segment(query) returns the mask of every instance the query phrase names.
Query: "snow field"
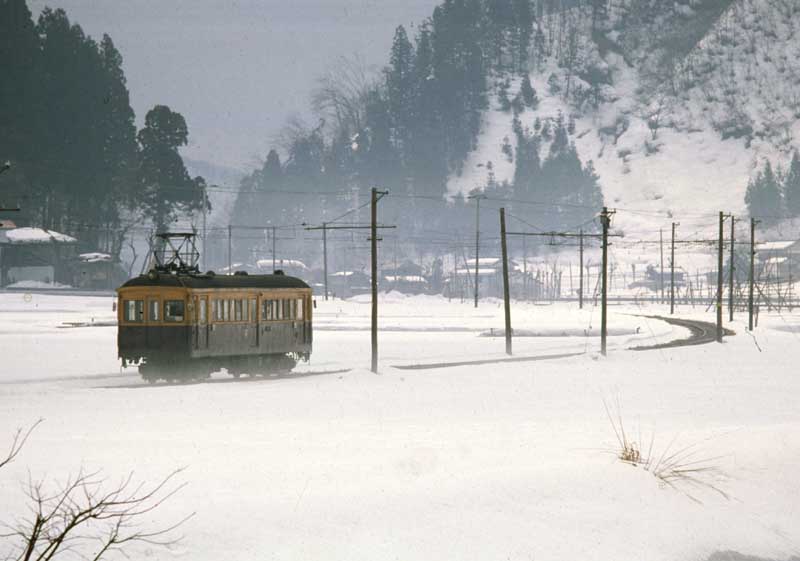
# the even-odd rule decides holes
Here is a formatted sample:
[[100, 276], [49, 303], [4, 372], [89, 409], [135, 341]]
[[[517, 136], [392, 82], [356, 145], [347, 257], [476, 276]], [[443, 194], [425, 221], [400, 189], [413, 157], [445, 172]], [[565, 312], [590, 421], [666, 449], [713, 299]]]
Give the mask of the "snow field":
[[[477, 332], [390, 332], [381, 334], [381, 375], [369, 374], [369, 334], [359, 331], [317, 331], [311, 372], [346, 364], [352, 370], [293, 379], [175, 386], [139, 384], [137, 378], [11, 382], [5, 368], [0, 386], [0, 426], [9, 428], [44, 419], [19, 458], [0, 477], [0, 509], [4, 518], [22, 510], [19, 482], [32, 477], [61, 480], [81, 467], [100, 468], [114, 481], [133, 470], [137, 479], [155, 482], [176, 467], [187, 466], [180, 478], [190, 485], [153, 515], [154, 524], [197, 513], [181, 530], [187, 539], [171, 553], [156, 549], [141, 554], [154, 559], [702, 559], [717, 549], [782, 559], [798, 552], [796, 462], [800, 459], [800, 416], [795, 405], [800, 383], [794, 374], [798, 334], [777, 328], [796, 328], [795, 318], [764, 316], [755, 335], [763, 353], [737, 322], [726, 344], [638, 353], [623, 349], [654, 335], [613, 337], [609, 358], [597, 357], [598, 340], [589, 337], [587, 355], [547, 362], [469, 366], [442, 370], [397, 371], [391, 363], [502, 356], [503, 339], [479, 338]], [[34, 366], [5, 343], [16, 325], [47, 345], [66, 337], [70, 342], [56, 351], [63, 372], [113, 373], [114, 327], [58, 329], [54, 325], [75, 319], [111, 315], [110, 299], [0, 294], [3, 353], [17, 370], [11, 380], [47, 378], [49, 365]], [[697, 459], [718, 457], [713, 463], [729, 476], [720, 483], [730, 500], [704, 487], [660, 485], [650, 472], [615, 460], [615, 441], [603, 400], [615, 411], [618, 400], [627, 433], [645, 450], [654, 434], [654, 451], [697, 445]], [[389, 294], [381, 304], [382, 325], [502, 327], [502, 307], [487, 301], [478, 308], [428, 297], [404, 298]], [[534, 329], [542, 323], [575, 327], [575, 306], [517, 306], [512, 317], [515, 327]], [[369, 315], [368, 301], [318, 301], [316, 325], [360, 326]], [[517, 354], [544, 354], [550, 347], [586, 349], [587, 338], [523, 338], [514, 341]], [[641, 324], [640, 309], [612, 309], [611, 326]], [[685, 331], [648, 319], [656, 338], [685, 337]], [[713, 322], [710, 313], [678, 314]], [[25, 312], [25, 306], [38, 305], [39, 313]]]

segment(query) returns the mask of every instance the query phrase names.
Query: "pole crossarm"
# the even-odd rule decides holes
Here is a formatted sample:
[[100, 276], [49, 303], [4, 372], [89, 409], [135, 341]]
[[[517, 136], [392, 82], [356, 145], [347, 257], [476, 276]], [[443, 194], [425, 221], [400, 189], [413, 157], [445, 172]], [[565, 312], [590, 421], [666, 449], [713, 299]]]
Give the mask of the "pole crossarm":
[[[305, 230], [307, 231], [324, 230], [347, 230], [368, 229], [372, 229], [372, 226], [366, 225], [362, 226], [328, 226], [306, 227]], [[378, 225], [374, 228], [379, 229], [393, 229], [398, 227], [395, 225]]]
[[[588, 238], [603, 239], [603, 234], [586, 234], [563, 232], [541, 232], [537, 233], [529, 232], [507, 232], [506, 236], [518, 236], [541, 237], [551, 237], [574, 238]], [[622, 238], [625, 236], [621, 234], [608, 234], [607, 237], [613, 237]]]

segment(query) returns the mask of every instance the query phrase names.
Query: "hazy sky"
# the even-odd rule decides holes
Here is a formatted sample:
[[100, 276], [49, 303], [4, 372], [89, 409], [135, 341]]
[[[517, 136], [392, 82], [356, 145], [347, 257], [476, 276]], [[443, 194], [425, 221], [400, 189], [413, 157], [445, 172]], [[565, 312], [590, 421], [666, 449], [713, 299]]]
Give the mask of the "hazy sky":
[[73, 22], [79, 23], [87, 34], [99, 39], [105, 31], [112, 37], [124, 58], [124, 68], [138, 125], [149, 108], [160, 102], [185, 115], [190, 131], [190, 145], [184, 152], [188, 157], [246, 169], [267, 153], [271, 139], [291, 113], [307, 113], [309, 96], [314, 82], [337, 57], [357, 54], [377, 69], [387, 61], [394, 28], [399, 24], [415, 24], [430, 15], [438, 0], [28, 0], [35, 18], [44, 7], [64, 8]]

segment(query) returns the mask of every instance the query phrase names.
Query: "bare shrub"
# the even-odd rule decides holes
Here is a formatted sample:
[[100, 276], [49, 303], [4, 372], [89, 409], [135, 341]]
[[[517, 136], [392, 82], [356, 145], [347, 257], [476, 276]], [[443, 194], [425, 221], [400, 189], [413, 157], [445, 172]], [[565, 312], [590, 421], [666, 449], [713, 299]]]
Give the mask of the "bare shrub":
[[[25, 488], [28, 501], [28, 514], [16, 517], [13, 522], [1, 524], [3, 531], [0, 535], [10, 546], [9, 550], [0, 554], [0, 558], [9, 561], [48, 561], [63, 553], [69, 553], [82, 558], [98, 561], [112, 552], [123, 552], [126, 547], [136, 542], [167, 547], [177, 544], [182, 538], [174, 534], [175, 530], [190, 518], [193, 514], [169, 526], [147, 529], [142, 523], [151, 513], [183, 488], [185, 484], [174, 485], [174, 479], [183, 471], [178, 468], [154, 486], [134, 482], [133, 472], [117, 483], [111, 484], [96, 472], [88, 473], [82, 470], [75, 476], [70, 476], [53, 490], [40, 481], [29, 480]], [[26, 431], [20, 429], [16, 432], [9, 451], [0, 463], [0, 467], [7, 465], [17, 457], [31, 433], [42, 420]]]

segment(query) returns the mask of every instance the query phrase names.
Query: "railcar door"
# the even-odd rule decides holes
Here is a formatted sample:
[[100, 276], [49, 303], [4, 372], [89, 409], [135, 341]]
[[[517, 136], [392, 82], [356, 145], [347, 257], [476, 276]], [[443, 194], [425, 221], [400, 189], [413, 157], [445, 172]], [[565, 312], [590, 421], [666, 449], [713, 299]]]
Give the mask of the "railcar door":
[[195, 348], [199, 350], [208, 348], [208, 333], [209, 329], [208, 314], [208, 296], [195, 296], [195, 308], [197, 316], [197, 320], [194, 324], [195, 338]]

